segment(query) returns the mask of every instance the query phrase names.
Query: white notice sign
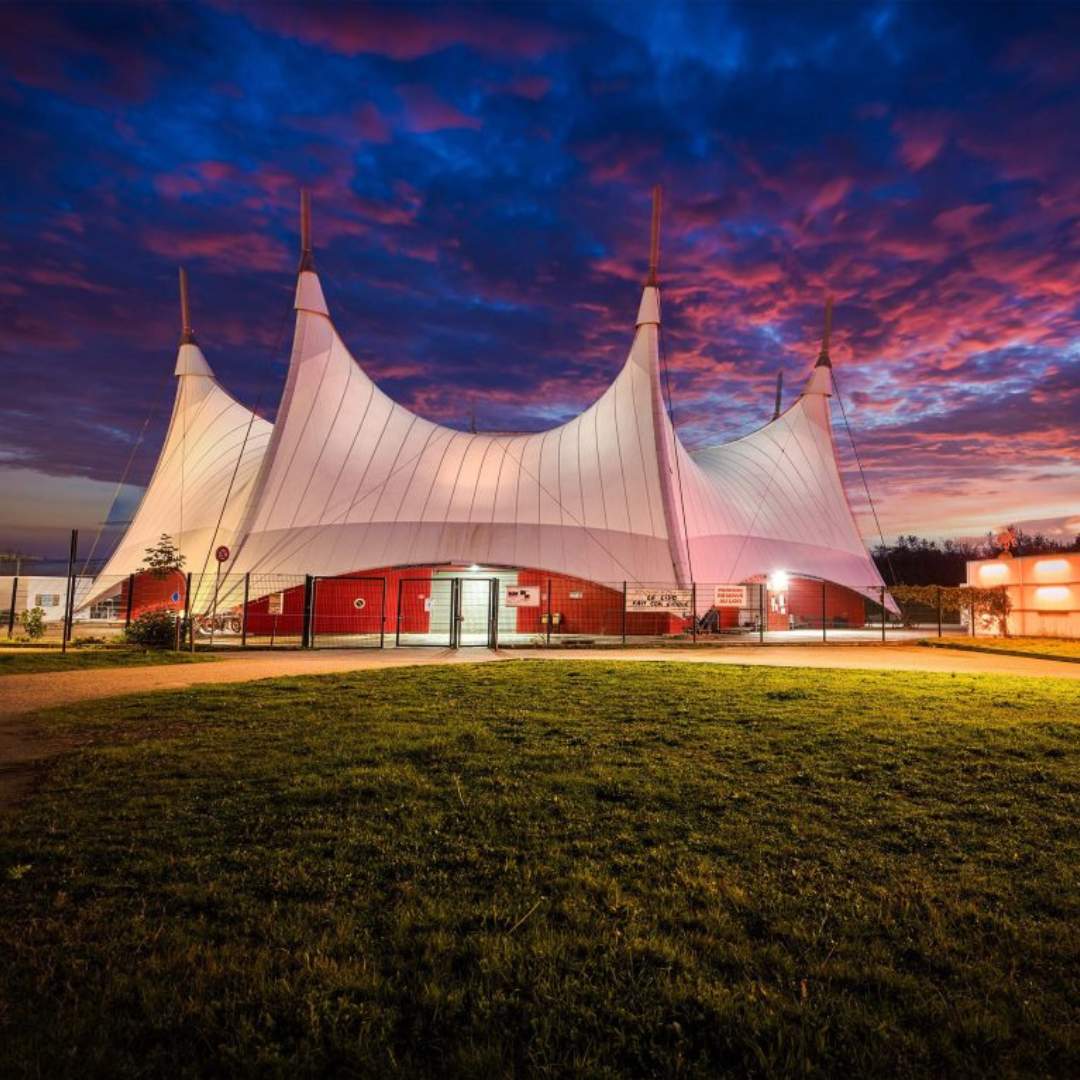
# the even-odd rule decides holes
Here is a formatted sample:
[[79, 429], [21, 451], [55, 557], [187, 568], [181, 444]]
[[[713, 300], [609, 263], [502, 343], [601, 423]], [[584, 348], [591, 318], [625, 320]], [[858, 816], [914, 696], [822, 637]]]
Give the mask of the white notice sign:
[[745, 608], [750, 606], [747, 602], [745, 585], [717, 585], [715, 589], [714, 606], [718, 608]]
[[539, 607], [541, 602], [541, 590], [539, 585], [527, 586], [518, 586], [507, 587], [506, 596], [506, 607]]
[[669, 589], [651, 589], [636, 588], [626, 590], [626, 608], [627, 612], [640, 611], [668, 612], [685, 617], [691, 615], [691, 590]]

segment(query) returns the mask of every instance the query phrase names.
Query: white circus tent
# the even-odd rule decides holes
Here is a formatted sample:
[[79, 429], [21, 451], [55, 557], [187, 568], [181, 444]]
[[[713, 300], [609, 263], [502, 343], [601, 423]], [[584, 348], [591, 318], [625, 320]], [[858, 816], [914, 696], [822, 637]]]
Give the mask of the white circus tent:
[[91, 604], [119, 580], [139, 571], [145, 560], [147, 549], [155, 545], [163, 534], [169, 536], [185, 559], [185, 568], [201, 578], [215, 546], [234, 544], [273, 426], [240, 403], [219, 385], [192, 331], [187, 300], [186, 276], [181, 272], [182, 332], [175, 369], [177, 388], [167, 434], [151, 480], [120, 543], [96, 579], [95, 585], [79, 603], [81, 609]]
[[737, 583], [783, 571], [875, 593], [882, 581], [862, 542], [837, 467], [830, 417], [831, 371], [827, 342], [798, 400], [765, 427], [737, 441], [691, 453], [684, 448], [669, 418], [660, 383], [660, 297], [656, 277], [656, 212], [650, 273], [642, 294], [629, 356], [610, 387], [594, 404], [566, 424], [541, 433], [498, 435], [463, 432], [425, 420], [386, 395], [355, 362], [332, 322], [311, 254], [309, 214], [304, 201], [303, 252], [295, 297], [296, 329], [285, 390], [273, 429], [220, 390], [193, 343], [182, 344], [176, 411], [158, 468], [110, 572], [126, 572], [133, 552], [164, 530], [181, 482], [187, 485], [186, 521], [180, 533], [192, 567], [204, 565], [213, 544], [229, 543], [233, 555], [223, 569], [232, 582], [244, 575], [337, 575], [377, 568], [450, 564], [529, 568], [598, 582], [685, 586], [692, 582]]

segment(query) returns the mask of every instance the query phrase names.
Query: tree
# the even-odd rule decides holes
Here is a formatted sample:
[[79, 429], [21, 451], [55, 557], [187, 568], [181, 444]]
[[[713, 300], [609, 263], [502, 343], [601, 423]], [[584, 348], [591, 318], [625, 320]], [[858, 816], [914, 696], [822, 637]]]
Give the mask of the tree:
[[158, 580], [165, 580], [174, 572], [182, 571], [185, 559], [168, 534], [162, 534], [157, 544], [150, 548], [145, 549], [146, 557], [139, 571], [148, 573]]
[[45, 621], [45, 611], [40, 607], [33, 607], [22, 612], [20, 616], [20, 623], [24, 632], [31, 641], [37, 640], [44, 635], [46, 626]]

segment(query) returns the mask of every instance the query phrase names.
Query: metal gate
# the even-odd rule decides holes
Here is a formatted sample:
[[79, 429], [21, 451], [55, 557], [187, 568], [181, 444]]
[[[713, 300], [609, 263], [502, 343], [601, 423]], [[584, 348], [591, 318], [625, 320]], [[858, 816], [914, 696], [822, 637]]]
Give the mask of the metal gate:
[[385, 645], [386, 602], [386, 579], [382, 577], [318, 577], [313, 579], [310, 618], [309, 644], [313, 647], [381, 648]]
[[398, 646], [424, 646], [448, 648], [497, 646], [497, 620], [498, 582], [496, 578], [449, 577], [405, 578], [399, 582], [395, 641]]

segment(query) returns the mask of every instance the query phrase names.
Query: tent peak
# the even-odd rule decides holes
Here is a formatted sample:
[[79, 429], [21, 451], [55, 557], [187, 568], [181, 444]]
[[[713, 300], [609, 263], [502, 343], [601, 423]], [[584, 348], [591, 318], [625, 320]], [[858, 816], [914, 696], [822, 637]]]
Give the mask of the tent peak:
[[648, 276], [645, 283], [647, 287], [656, 287], [658, 283], [659, 241], [661, 196], [661, 189], [659, 185], [655, 185], [652, 194], [651, 232], [650, 237], [650, 252]]
[[833, 303], [834, 298], [831, 294], [827, 300], [825, 311], [825, 315], [824, 330], [821, 351], [816, 366], [830, 368], [832, 367], [829, 351], [829, 345], [830, 341]]
[[179, 280], [181, 315], [181, 322], [182, 326], [180, 342], [180, 346], [197, 343], [191, 324], [187, 277], [185, 269], [181, 266], [179, 270]]
[[298, 273], [315, 270], [311, 241], [311, 224], [310, 191], [306, 187], [301, 189], [301, 243], [302, 251]]

